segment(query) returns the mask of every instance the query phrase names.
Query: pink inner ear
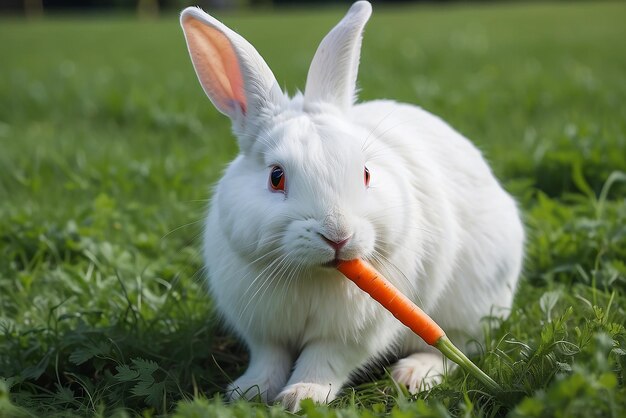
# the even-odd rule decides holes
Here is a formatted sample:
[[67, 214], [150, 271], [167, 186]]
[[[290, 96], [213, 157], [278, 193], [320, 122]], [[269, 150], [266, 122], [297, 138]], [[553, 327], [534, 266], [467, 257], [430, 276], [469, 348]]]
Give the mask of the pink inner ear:
[[231, 117], [236, 116], [236, 106], [238, 106], [245, 115], [247, 107], [243, 80], [238, 60], [231, 43], [222, 32], [196, 19], [189, 17], [183, 23], [185, 30], [193, 64], [204, 91], [219, 110]]

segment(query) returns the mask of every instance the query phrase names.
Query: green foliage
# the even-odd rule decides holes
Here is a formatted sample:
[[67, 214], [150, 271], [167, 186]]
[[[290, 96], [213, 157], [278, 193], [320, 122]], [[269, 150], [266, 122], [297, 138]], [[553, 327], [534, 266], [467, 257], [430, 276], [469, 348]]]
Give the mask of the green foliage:
[[[53, 19], [34, 22], [3, 20], [0, 26], [0, 181], [0, 417], [289, 417], [280, 407], [251, 402], [225, 403], [219, 391], [246, 366], [246, 352], [220, 325], [204, 285], [199, 238], [210, 185], [237, 151], [226, 119], [211, 109], [193, 75], [175, 15], [158, 21]], [[506, 319], [495, 316], [484, 319], [485, 339], [477, 342], [476, 363], [504, 387], [503, 393], [489, 395], [475, 380], [458, 370], [447, 375], [442, 385], [413, 396], [378, 371], [356, 382], [329, 406], [304, 405], [308, 417], [482, 417], [623, 416], [626, 410], [626, 152], [626, 54], [616, 46], [626, 37], [626, 7], [619, 3], [574, 4], [377, 8], [366, 32], [360, 78], [363, 99], [391, 97], [423, 106], [445, 118], [483, 149], [499, 178], [519, 200], [527, 227], [527, 258], [514, 307]], [[301, 86], [316, 43], [344, 10], [247, 16], [226, 15], [226, 22], [252, 40], [290, 91]]]

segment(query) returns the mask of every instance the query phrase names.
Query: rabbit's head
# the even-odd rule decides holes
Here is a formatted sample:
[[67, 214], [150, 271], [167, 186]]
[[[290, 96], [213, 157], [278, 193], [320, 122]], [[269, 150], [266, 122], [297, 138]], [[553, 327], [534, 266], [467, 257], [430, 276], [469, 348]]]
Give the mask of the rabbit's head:
[[351, 121], [355, 95], [362, 31], [371, 13], [369, 2], [361, 1], [354, 4], [344, 18], [322, 41], [311, 63], [304, 93], [290, 98], [281, 91], [270, 69], [255, 49], [243, 38], [198, 8], [188, 8], [183, 11], [181, 21], [194, 67], [203, 89], [218, 110], [229, 117], [239, 144], [240, 154], [229, 166], [214, 193], [211, 216], [216, 216], [227, 242], [218, 245], [229, 245], [248, 262], [270, 263], [275, 262], [293, 270], [332, 265], [339, 259], [384, 257], [401, 233], [404, 214], [399, 212], [406, 181], [391, 173], [394, 163], [377, 158], [385, 153], [372, 145], [373, 133]]

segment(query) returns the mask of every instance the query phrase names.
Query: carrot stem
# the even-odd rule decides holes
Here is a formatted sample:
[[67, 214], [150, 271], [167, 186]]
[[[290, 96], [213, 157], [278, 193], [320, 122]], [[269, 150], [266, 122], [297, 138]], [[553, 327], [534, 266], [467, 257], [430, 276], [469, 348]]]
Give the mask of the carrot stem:
[[442, 336], [434, 346], [448, 358], [463, 368], [467, 372], [474, 376], [478, 380], [491, 392], [494, 393], [501, 392], [502, 388], [489, 376], [468, 358], [464, 354], [461, 350], [454, 345], [446, 336]]
[[423, 311], [402, 293], [368, 263], [363, 260], [357, 259], [338, 262], [337, 269], [360, 288], [367, 293], [405, 325], [431, 345], [435, 347], [445, 356], [457, 364], [480, 381], [492, 392], [502, 391], [499, 385], [465, 356], [448, 338], [443, 330]]

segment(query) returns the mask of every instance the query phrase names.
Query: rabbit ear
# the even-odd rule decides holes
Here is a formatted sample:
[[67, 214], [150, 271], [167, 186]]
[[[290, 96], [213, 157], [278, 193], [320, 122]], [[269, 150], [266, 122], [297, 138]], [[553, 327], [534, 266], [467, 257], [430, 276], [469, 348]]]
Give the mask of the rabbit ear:
[[371, 4], [366, 1], [358, 1], [352, 5], [345, 17], [328, 33], [319, 46], [313, 59], [308, 73], [305, 91], [305, 101], [310, 103], [319, 101], [330, 102], [342, 108], [346, 108], [353, 104], [355, 99], [356, 81], [360, 55], [361, 40], [363, 29], [371, 14]]
[[258, 52], [242, 37], [215, 19], [198, 8], [190, 7], [183, 10], [180, 19], [194, 68], [204, 91], [218, 110], [231, 118], [234, 125], [245, 125], [251, 118], [260, 114], [263, 109], [280, 102], [282, 94], [273, 74]]

